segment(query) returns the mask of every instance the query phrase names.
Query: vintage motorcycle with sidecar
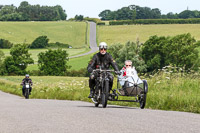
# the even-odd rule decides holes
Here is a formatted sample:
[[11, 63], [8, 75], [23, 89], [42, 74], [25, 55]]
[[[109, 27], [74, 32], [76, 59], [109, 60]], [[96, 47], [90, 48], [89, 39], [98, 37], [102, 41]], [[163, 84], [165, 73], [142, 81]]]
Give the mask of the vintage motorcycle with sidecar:
[[[106, 70], [98, 69], [94, 70], [98, 75], [96, 80], [95, 81], [96, 83], [94, 96], [95, 97], [91, 98], [95, 105], [95, 107], [98, 107], [101, 103], [103, 108], [106, 108], [108, 100], [113, 101], [132, 102], [136, 102], [140, 103], [140, 108], [143, 109], [144, 109], [146, 102], [147, 95], [148, 91], [148, 85], [146, 80], [141, 80], [138, 76], [136, 70], [133, 68], [128, 68], [126, 71], [126, 76], [122, 76], [124, 75], [122, 74], [118, 76], [117, 85], [117, 89], [112, 90], [112, 93], [110, 93], [109, 86], [109, 82], [108, 73], [111, 72], [116, 72], [112, 70]], [[134, 98], [131, 101], [130, 99], [124, 100], [119, 100], [119, 96], [128, 97]]]

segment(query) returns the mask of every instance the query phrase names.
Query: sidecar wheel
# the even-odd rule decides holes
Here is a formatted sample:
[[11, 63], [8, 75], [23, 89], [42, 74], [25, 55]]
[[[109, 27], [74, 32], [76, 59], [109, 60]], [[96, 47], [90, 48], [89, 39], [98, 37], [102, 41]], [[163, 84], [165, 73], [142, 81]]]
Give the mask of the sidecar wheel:
[[147, 94], [142, 94], [144, 95], [140, 96], [139, 101], [141, 110], [142, 108], [143, 110], [146, 104], [146, 100]]

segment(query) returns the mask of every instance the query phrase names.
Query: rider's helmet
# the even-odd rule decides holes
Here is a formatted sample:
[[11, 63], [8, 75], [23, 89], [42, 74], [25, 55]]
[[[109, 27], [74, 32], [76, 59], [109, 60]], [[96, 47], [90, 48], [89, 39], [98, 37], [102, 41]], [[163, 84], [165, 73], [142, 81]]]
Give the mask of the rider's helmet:
[[99, 45], [99, 49], [103, 49], [101, 48], [107, 49], [107, 44], [105, 42], [101, 42]]
[[25, 78], [29, 78], [29, 74], [27, 74], [26, 73]]
[[106, 43], [105, 42], [101, 42], [99, 45], [99, 50], [102, 55], [103, 55], [107, 52], [106, 51], [102, 51], [101, 53], [101, 49], [107, 50], [107, 46], [108, 47]]

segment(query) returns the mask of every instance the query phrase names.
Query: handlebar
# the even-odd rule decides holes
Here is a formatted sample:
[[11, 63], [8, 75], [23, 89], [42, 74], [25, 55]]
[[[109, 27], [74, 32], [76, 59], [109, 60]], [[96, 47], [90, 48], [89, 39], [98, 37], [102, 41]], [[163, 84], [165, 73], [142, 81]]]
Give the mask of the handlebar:
[[104, 70], [100, 69], [96, 69], [92, 71], [95, 72], [101, 72], [99, 73], [106, 72], [115, 72], [115, 74], [118, 74], [118, 71], [110, 70]]

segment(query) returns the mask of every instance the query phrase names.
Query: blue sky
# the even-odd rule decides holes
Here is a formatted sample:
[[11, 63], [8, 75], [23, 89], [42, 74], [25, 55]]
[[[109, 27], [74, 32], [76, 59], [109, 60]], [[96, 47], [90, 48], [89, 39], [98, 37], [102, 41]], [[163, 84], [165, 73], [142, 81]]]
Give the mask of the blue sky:
[[[180, 12], [189, 8], [189, 10], [199, 10], [200, 12], [200, 0], [26, 0], [29, 4], [34, 5], [36, 4], [45, 5], [51, 6], [60, 5], [63, 7], [66, 12], [68, 17], [66, 18], [68, 19], [75, 16], [76, 14], [79, 15], [84, 15], [84, 17], [98, 17], [98, 14], [102, 11], [106, 9], [109, 9], [113, 11], [121, 8], [125, 6], [133, 5], [137, 5], [143, 7], [158, 8], [160, 9], [162, 14], [165, 14], [171, 12], [176, 13], [180, 13]], [[20, 3], [25, 0], [1, 0], [0, 1], [0, 5], [8, 5], [13, 4], [18, 7]]]

